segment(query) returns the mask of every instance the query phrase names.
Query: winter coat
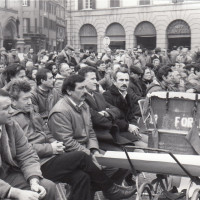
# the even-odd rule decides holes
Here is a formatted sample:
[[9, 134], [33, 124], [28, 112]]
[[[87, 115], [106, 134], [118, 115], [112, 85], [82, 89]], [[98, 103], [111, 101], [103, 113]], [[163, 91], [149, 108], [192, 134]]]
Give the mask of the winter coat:
[[127, 94], [125, 100], [115, 85], [112, 85], [109, 89], [109, 90], [103, 93], [105, 100], [112, 105], [116, 107], [121, 111], [121, 115], [119, 119], [116, 120], [116, 123], [119, 127], [121, 132], [122, 131], [127, 131], [128, 129], [129, 123], [132, 124], [136, 124], [137, 122], [135, 121], [137, 121], [134, 114], [135, 112], [135, 110], [133, 102], [131, 97], [130, 94]]
[[38, 161], [39, 159], [37, 155], [31, 146], [32, 145], [27, 142], [27, 139], [23, 131], [17, 122], [13, 121], [8, 125], [8, 124], [2, 126], [2, 130], [0, 140], [1, 145], [0, 146], [0, 180], [0, 198], [5, 198], [7, 194], [11, 187], [11, 185], [10, 185], [4, 181], [4, 178], [9, 174], [9, 170], [20, 170], [23, 174], [27, 182], [29, 178], [33, 176], [37, 176], [42, 178], [42, 175], [40, 169], [40, 165]]
[[80, 108], [78, 108], [74, 105], [72, 103], [67, 96], [65, 96], [61, 99], [60, 99], [51, 111], [49, 115], [48, 125], [51, 133], [53, 134], [54, 138], [58, 140], [63, 142], [66, 148], [66, 151], [83, 151], [89, 155], [90, 153], [90, 149], [94, 148], [97, 149], [99, 148], [97, 140], [96, 135], [92, 127], [91, 117], [89, 107], [86, 103]]

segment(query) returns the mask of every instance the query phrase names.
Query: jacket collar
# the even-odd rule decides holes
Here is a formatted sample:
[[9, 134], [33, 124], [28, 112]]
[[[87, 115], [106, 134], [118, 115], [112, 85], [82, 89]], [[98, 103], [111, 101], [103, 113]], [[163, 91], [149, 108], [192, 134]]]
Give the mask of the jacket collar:
[[83, 109], [86, 110], [87, 108], [86, 103], [85, 102], [81, 102], [78, 106], [70, 97], [69, 98], [66, 94], [63, 98], [66, 102], [72, 106], [74, 110], [75, 109], [77, 112], [81, 113]]

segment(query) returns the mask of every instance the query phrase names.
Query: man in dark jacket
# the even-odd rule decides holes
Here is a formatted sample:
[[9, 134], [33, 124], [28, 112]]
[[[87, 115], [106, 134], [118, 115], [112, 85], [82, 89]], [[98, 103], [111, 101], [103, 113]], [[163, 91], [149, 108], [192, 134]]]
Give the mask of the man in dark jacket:
[[[57, 181], [61, 182], [68, 183], [72, 186], [71, 199], [76, 200], [90, 200], [91, 198], [90, 191], [91, 187], [91, 183], [98, 189], [103, 190], [106, 195], [113, 198], [117, 196], [125, 197], [127, 193], [123, 191], [110, 180], [92, 161], [91, 157], [86, 154], [82, 152], [64, 152], [64, 148], [63, 142], [58, 142], [52, 137], [47, 137], [43, 129], [43, 121], [39, 114], [34, 112], [31, 108], [32, 107], [31, 100], [31, 95], [30, 93], [31, 89], [30, 84], [26, 81], [16, 80], [10, 84], [9, 92], [12, 98], [12, 103], [14, 110], [13, 118], [18, 122], [21, 127], [25, 132], [26, 136], [30, 142], [40, 158], [42, 172], [45, 177], [53, 181]], [[116, 194], [113, 194], [115, 190]]]
[[128, 132], [130, 136], [135, 136], [135, 141], [134, 143], [138, 146], [146, 147], [147, 145], [147, 138], [145, 135], [141, 135], [139, 132], [139, 128], [137, 126], [137, 118], [134, 113], [135, 111], [132, 99], [130, 95], [127, 91], [129, 83], [129, 73], [127, 69], [121, 70], [119, 69], [114, 73], [113, 78], [113, 84], [108, 91], [107, 91], [103, 94], [106, 101], [112, 105], [120, 109], [121, 113], [121, 117], [120, 118], [116, 120], [116, 122], [120, 129], [120, 131]]
[[11, 119], [12, 112], [11, 105], [11, 100], [8, 93], [0, 88], [0, 141], [1, 145], [0, 158], [0, 199], [9, 198], [13, 199], [28, 200], [40, 200], [38, 199], [55, 200], [55, 184], [50, 181], [43, 179], [38, 160], [38, 157], [35, 152], [27, 141], [26, 137], [23, 131], [20, 126], [16, 122]]
[[[116, 143], [125, 144], [131, 143], [132, 141], [120, 136], [120, 131], [119, 133], [118, 127], [115, 122], [116, 119], [120, 117], [120, 110], [117, 108], [106, 102], [103, 96], [103, 95], [96, 91], [97, 90], [97, 86], [96, 71], [93, 67], [86, 67], [79, 70], [79, 74], [83, 76], [85, 78], [85, 82], [87, 91], [85, 95], [85, 100], [88, 105], [89, 105], [90, 109], [91, 117], [93, 125], [94, 130], [97, 136], [99, 143], [101, 149], [106, 150], [121, 150], [121, 148], [117, 145], [116, 147]], [[118, 139], [118, 141], [115, 140]]]

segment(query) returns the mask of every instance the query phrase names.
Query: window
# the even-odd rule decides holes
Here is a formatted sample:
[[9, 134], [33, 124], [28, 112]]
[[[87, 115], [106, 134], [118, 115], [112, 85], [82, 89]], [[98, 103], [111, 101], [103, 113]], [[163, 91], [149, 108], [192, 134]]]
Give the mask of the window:
[[78, 0], [78, 8], [79, 10], [86, 9], [95, 9], [96, 7], [96, 0]]
[[23, 18], [23, 27], [24, 33], [30, 33], [30, 18]]
[[110, 0], [110, 7], [120, 7], [120, 0]]
[[22, 6], [30, 6], [30, 0], [22, 0]]
[[140, 0], [139, 3], [139, 5], [150, 5], [150, 0]]
[[92, 8], [92, 0], [85, 0], [85, 9], [89, 9]]

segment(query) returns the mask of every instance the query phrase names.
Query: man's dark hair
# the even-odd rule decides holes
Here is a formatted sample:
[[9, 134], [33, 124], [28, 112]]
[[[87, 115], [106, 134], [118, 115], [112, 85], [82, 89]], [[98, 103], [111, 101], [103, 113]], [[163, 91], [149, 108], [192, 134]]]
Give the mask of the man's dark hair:
[[26, 93], [31, 91], [31, 87], [30, 83], [26, 80], [18, 79], [14, 80], [13, 79], [10, 83], [9, 87], [8, 88], [9, 93], [11, 98], [15, 99], [13, 100], [18, 100], [19, 98], [19, 94], [20, 92], [24, 92]]
[[12, 81], [11, 80], [11, 78], [15, 77], [21, 70], [25, 70], [25, 69], [22, 65], [15, 63], [13, 64], [12, 64], [6, 67], [3, 73], [5, 75], [7, 83], [8, 82]]
[[10, 97], [9, 93], [3, 89], [0, 89], [0, 97]]
[[42, 84], [41, 80], [47, 80], [47, 73], [53, 73], [51, 71], [45, 68], [42, 68], [41, 70], [40, 68], [36, 74], [36, 82], [38, 86]]
[[45, 64], [45, 68], [51, 71], [52, 71], [53, 66], [57, 64], [54, 62], [49, 62]]
[[97, 72], [95, 68], [93, 67], [88, 66], [88, 67], [81, 68], [78, 72], [78, 74], [84, 77], [85, 77], [87, 73], [92, 72], [94, 72], [96, 75]]
[[167, 66], [162, 66], [164, 67], [159, 68], [156, 74], [156, 76], [158, 80], [159, 81], [163, 81], [163, 76], [166, 77], [168, 76], [169, 72], [172, 72], [172, 69], [171, 68]]
[[64, 79], [64, 81], [62, 87], [62, 94], [64, 95], [68, 95], [67, 90], [72, 91], [74, 91], [76, 86], [76, 83], [81, 83], [86, 79], [82, 76], [80, 75], [72, 75]]

